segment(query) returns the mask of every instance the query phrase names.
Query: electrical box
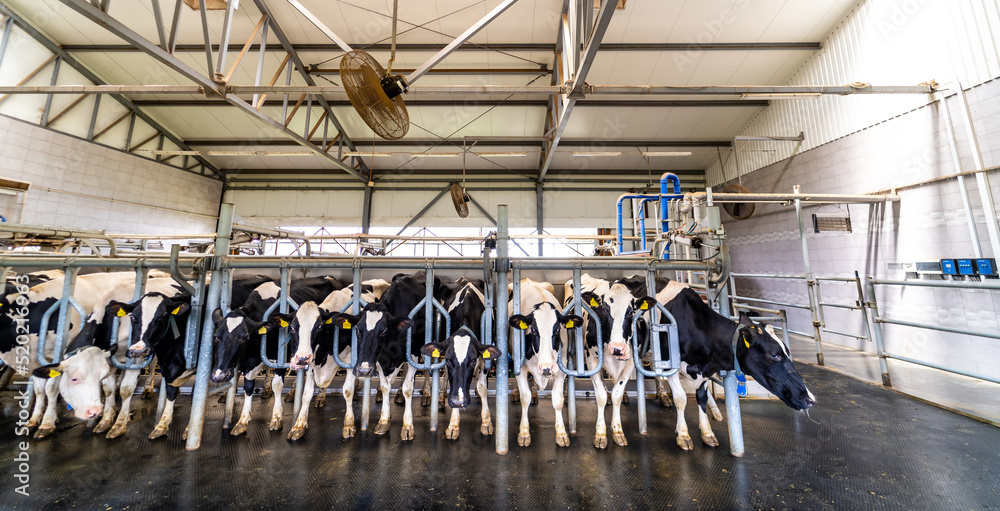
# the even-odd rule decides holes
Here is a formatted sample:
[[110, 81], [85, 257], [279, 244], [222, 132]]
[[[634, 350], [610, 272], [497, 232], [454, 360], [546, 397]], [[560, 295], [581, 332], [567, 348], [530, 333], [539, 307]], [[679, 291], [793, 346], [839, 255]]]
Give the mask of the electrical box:
[[975, 264], [973, 259], [957, 259], [956, 261], [959, 275], [975, 275], [977, 268]]
[[978, 274], [982, 276], [997, 276], [997, 269], [995, 259], [991, 258], [982, 258], [978, 259], [975, 259], [976, 266], [978, 271]]
[[930, 262], [918, 262], [914, 263], [914, 269], [909, 271], [914, 271], [918, 274], [925, 275], [939, 275], [943, 273], [942, 268], [942, 261], [932, 261]]
[[956, 261], [953, 259], [943, 259], [940, 261], [941, 265], [941, 270], [943, 274], [948, 275], [958, 275], [958, 271]]

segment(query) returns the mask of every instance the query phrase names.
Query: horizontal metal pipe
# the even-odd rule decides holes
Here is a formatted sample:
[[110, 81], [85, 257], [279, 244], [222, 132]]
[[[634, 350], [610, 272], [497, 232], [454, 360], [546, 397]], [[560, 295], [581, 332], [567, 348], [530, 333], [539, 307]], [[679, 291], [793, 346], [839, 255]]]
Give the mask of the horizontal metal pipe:
[[635, 85], [594, 85], [584, 89], [589, 94], [635, 94], [698, 95], [702, 94], [717, 95], [772, 94], [799, 94], [803, 93], [814, 94], [842, 95], [857, 94], [929, 94], [935, 92], [936, 88], [930, 85], [902, 86], [858, 86], [852, 85], [830, 86], [807, 85], [797, 86], [663, 86], [651, 85], [647, 86]]
[[644, 271], [652, 268], [658, 270], [695, 270], [706, 269], [713, 270], [717, 267], [713, 262], [669, 260], [655, 260], [648, 258], [602, 257], [588, 257], [577, 259], [529, 258], [517, 259], [511, 261], [513, 267], [523, 269], [546, 269], [571, 270], [582, 262], [583, 269], [611, 269]]
[[[717, 42], [710, 43], [601, 43], [599, 50], [604, 52], [623, 51], [695, 51], [786, 50], [799, 50], [814, 51], [822, 48], [821, 42]], [[519, 52], [554, 52], [557, 45], [548, 43], [494, 43], [478, 44], [468, 43], [455, 48], [455, 51], [487, 52], [494, 51]], [[79, 44], [63, 46], [65, 50], [71, 52], [134, 52], [141, 51], [131, 45], [123, 44]], [[437, 52], [444, 48], [446, 44], [426, 43], [400, 43], [396, 45], [396, 52]], [[334, 43], [305, 43], [295, 45], [296, 52], [333, 52], [339, 54], [343, 53], [343, 49]], [[205, 53], [204, 44], [177, 44], [173, 52], [188, 52]], [[363, 49], [370, 53], [391, 51], [391, 46], [385, 43], [365, 44]], [[284, 52], [282, 45], [265, 45], [265, 52]], [[243, 44], [229, 44], [228, 51], [232, 53], [241, 52]], [[260, 44], [253, 44], [248, 48], [249, 52], [260, 52]], [[220, 46], [214, 43], [211, 47], [213, 52], [218, 52]]]
[[[168, 257], [159, 258], [133, 257], [102, 258], [94, 256], [70, 256], [54, 254], [50, 256], [40, 255], [28, 256], [0, 256], [0, 267], [66, 266], [85, 268], [124, 268], [128, 269], [143, 268], [169, 270], [171, 265]], [[201, 264], [196, 259], [188, 258], [181, 258], [181, 264], [184, 269], [201, 269]]]
[[1000, 383], [1000, 378], [988, 376], [947, 367], [936, 364], [886, 352], [884, 356], [894, 359], [914, 364], [932, 368], [952, 373], [979, 379], [996, 383]]
[[868, 338], [864, 335], [852, 334], [838, 331], [825, 328], [823, 328], [822, 331], [839, 335], [847, 337], [867, 340]]
[[853, 305], [848, 305], [831, 303], [821, 302], [820, 301], [819, 305], [824, 306], [852, 310], [860, 310], [860, 307]]
[[[863, 203], [867, 204], [899, 201], [900, 197], [896, 195], [833, 194], [811, 194], [807, 193], [797, 194], [744, 193], [712, 193], [712, 200], [716, 203], [743, 203], [752, 202], [756, 203], [779, 202], [786, 202], [798, 200], [814, 203]], [[693, 201], [704, 201], [708, 198], [706, 192], [696, 192], [689, 195]]]
[[1000, 290], [1000, 284], [987, 283], [989, 281], [963, 281], [959, 282], [953, 281], [906, 280], [890, 280], [872, 279], [872, 283], [878, 285], [918, 286], [919, 287], [939, 287], [946, 288]]
[[735, 308], [759, 312], [762, 312], [775, 314], [779, 314], [782, 312], [779, 310], [754, 306], [747, 304], [737, 303], [733, 305]]
[[828, 281], [851, 282], [855, 282], [857, 278], [849, 277], [836, 277], [828, 276], [830, 277], [818, 276], [812, 277], [817, 280]]
[[732, 298], [738, 300], [754, 301], [756, 302], [767, 303], [780, 306], [787, 307], [809, 310], [809, 306], [780, 302], [764, 299], [750, 297], [740, 296], [733, 295]]
[[764, 274], [742, 273], [731, 273], [730, 275], [733, 277], [748, 278], [763, 278], [786, 279], [804, 279], [807, 277], [804, 275], [792, 274]]
[[[812, 333], [803, 332], [790, 329], [787, 329], [789, 333], [798, 335], [810, 339], [814, 339], [814, 334]], [[782, 327], [778, 324], [774, 324], [776, 325], [772, 325], [774, 329], [778, 330], [782, 330]]]
[[1000, 339], [1000, 334], [996, 333], [974, 331], [950, 327], [920, 323], [897, 320], [883, 317], [879, 317], [874, 320], [880, 323], [914, 327], [959, 334], [969, 335], [995, 339]]

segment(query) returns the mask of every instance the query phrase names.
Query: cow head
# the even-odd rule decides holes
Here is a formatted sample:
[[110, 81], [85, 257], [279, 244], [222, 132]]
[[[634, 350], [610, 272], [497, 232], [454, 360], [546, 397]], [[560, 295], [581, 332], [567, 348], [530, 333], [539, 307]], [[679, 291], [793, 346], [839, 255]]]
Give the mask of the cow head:
[[128, 316], [131, 321], [130, 338], [127, 356], [132, 357], [144, 357], [149, 355], [155, 344], [164, 338], [174, 339], [170, 322], [185, 319], [190, 309], [189, 296], [186, 300], [168, 297], [160, 293], [148, 293], [135, 303], [125, 303], [113, 301], [107, 305], [106, 312], [113, 316], [121, 317]]
[[739, 325], [745, 327], [737, 341], [737, 354], [742, 370], [793, 409], [800, 410], [809, 408], [815, 404], [816, 400], [805, 384], [801, 376], [794, 367], [788, 348], [775, 334], [773, 328], [765, 323], [755, 324], [746, 313], [740, 312]]
[[265, 334], [277, 327], [287, 326], [287, 320], [283, 324], [279, 317], [275, 322], [265, 321], [256, 321], [250, 318], [242, 308], [236, 308], [224, 316], [220, 308], [213, 311], [212, 317], [215, 328], [213, 338], [213, 367], [210, 380], [217, 383], [225, 382], [231, 379], [241, 354], [252, 337], [258, 339], [257, 335]]
[[295, 350], [291, 358], [289, 368], [293, 370], [307, 369], [313, 361], [315, 347], [323, 331], [331, 328], [333, 313], [317, 306], [315, 302], [309, 301], [301, 304], [294, 315], [278, 313], [271, 314], [271, 324], [284, 322], [289, 324], [291, 333], [295, 343]]
[[593, 292], [586, 292], [580, 297], [587, 303], [600, 315], [604, 316], [602, 324], [603, 342], [608, 344], [608, 352], [618, 360], [631, 360], [630, 348], [633, 331], [633, 317], [636, 312], [642, 313], [655, 306], [656, 302], [655, 298], [647, 296], [636, 299], [625, 285], [617, 283], [612, 285], [603, 300]]
[[412, 319], [392, 317], [384, 303], [368, 303], [357, 316], [346, 313], [338, 313], [333, 316], [333, 324], [343, 329], [356, 329], [358, 338], [357, 363], [354, 369], [354, 375], [361, 377], [367, 376], [375, 369], [376, 359], [384, 345], [390, 345], [397, 349], [401, 346], [405, 346], [405, 331], [413, 325]]
[[469, 389], [479, 359], [498, 359], [501, 353], [495, 346], [482, 345], [468, 330], [461, 329], [442, 343], [431, 343], [424, 345], [421, 349], [421, 353], [429, 357], [444, 357], [450, 381], [450, 389], [448, 399], [448, 405], [453, 408], [467, 408], [470, 402]]
[[33, 371], [32, 375], [38, 378], [47, 379], [56, 377], [60, 378], [58, 385], [60, 394], [73, 411], [75, 416], [80, 419], [91, 419], [101, 415], [103, 408], [103, 403], [101, 399], [101, 381], [110, 375], [111, 367], [107, 359], [109, 354], [99, 348], [91, 346], [83, 349], [68, 357], [59, 364], [51, 364], [39, 367]]
[[550, 376], [557, 368], [556, 358], [562, 345], [563, 334], [562, 327], [571, 328], [582, 325], [583, 319], [576, 315], [562, 315], [556, 305], [548, 302], [542, 302], [535, 305], [533, 310], [527, 315], [517, 314], [510, 317], [509, 324], [512, 328], [524, 331], [527, 352], [533, 352], [537, 357], [537, 365], [542, 376]]

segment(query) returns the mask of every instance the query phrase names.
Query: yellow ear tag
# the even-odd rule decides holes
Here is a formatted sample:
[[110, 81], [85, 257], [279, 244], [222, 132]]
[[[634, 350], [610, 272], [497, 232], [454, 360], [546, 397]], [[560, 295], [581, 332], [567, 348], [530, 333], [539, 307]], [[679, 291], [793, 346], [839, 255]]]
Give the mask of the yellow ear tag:
[[432, 357], [440, 357], [440, 352], [438, 349], [434, 349], [432, 352]]
[[647, 301], [646, 303], [645, 301], [640, 304], [640, 310], [647, 310], [649, 309], [649, 305]]
[[342, 323], [342, 328], [346, 329], [350, 329], [351, 328], [351, 324], [349, 320], [344, 320], [343, 325]]
[[58, 371], [53, 369], [50, 369], [48, 373], [48, 376], [51, 378], [57, 377], [61, 375], [61, 372]]
[[599, 304], [595, 298], [591, 298], [590, 302], [590, 306], [593, 307], [598, 307], [599, 305]]
[[176, 315], [180, 313], [181, 307], [179, 304], [171, 313], [172, 315]]
[[487, 350], [485, 350], [482, 355], [484, 359], [488, 359], [491, 358], [491, 355], [489, 351]]
[[325, 324], [331, 324], [332, 322], [332, 318], [330, 318], [325, 321]]
[[123, 309], [119, 308], [116, 314], [117, 317], [122, 317], [126, 316], [126, 312]]
[[280, 320], [280, 326], [283, 328], [290, 326], [288, 322], [284, 320]]
[[259, 335], [260, 334], [266, 334], [267, 332], [267, 328], [263, 326], [258, 330]]
[[521, 320], [519, 327], [519, 329], [526, 330], [528, 327], [527, 323], [522, 321]]
[[744, 342], [746, 346], [746, 348], [750, 348], [750, 343], [745, 339], [744, 338]]
[[568, 320], [565, 325], [566, 328], [574, 328], [574, 321], [572, 320]]

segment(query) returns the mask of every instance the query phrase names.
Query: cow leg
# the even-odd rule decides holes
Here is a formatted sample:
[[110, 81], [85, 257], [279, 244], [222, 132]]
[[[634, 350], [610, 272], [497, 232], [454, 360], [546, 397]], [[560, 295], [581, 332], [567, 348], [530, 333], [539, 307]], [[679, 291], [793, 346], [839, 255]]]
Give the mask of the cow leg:
[[476, 387], [482, 405], [481, 412], [481, 433], [485, 436], [492, 435], [494, 430], [491, 417], [491, 413], [488, 402], [488, 394], [487, 375], [485, 370], [482, 366], [482, 362], [480, 362], [479, 371]]
[[684, 414], [687, 401], [687, 395], [680, 381], [678, 373], [668, 377], [668, 381], [673, 397], [673, 401], [677, 411], [677, 421], [676, 425], [677, 441], [678, 446], [685, 450], [693, 450], [693, 445], [689, 433]]
[[301, 403], [298, 415], [291, 430], [290, 430], [287, 438], [290, 440], [298, 440], [303, 436], [308, 425], [308, 416], [312, 398], [315, 388], [315, 370], [313, 365], [311, 365], [304, 375], [305, 379]]
[[708, 397], [707, 386], [708, 380], [703, 380], [701, 384], [697, 389], [696, 393], [696, 397], [698, 405], [699, 419], [699, 426], [701, 433], [701, 438], [705, 444], [714, 447], [718, 447], [719, 443], [711, 427], [711, 423], [706, 412]]
[[[275, 371], [274, 375], [271, 380], [271, 389], [274, 396], [273, 402], [272, 415], [269, 430], [274, 431], [278, 431], [282, 429], [283, 425], [283, 405], [281, 396], [284, 380], [284, 376], [283, 371]], [[294, 393], [294, 386], [292, 390]]]
[[552, 403], [555, 410], [555, 419], [556, 441], [558, 446], [567, 448], [570, 444], [570, 440], [566, 428], [564, 424], [562, 411], [565, 400], [563, 393], [563, 389], [565, 381], [565, 375], [561, 374], [554, 378], [552, 396]]
[[145, 383], [140, 398], [144, 400], [154, 395], [155, 377], [155, 366], [157, 361], [154, 355], [154, 358], [147, 367], [149, 371], [148, 378]]
[[342, 389], [346, 407], [344, 422], [342, 433], [342, 438], [346, 439], [354, 436], [356, 432], [355, 418], [353, 408], [353, 400], [355, 388], [355, 378], [353, 370], [347, 370], [345, 380]]
[[43, 438], [55, 431], [55, 427], [57, 420], [57, 414], [58, 388], [59, 378], [50, 378], [44, 381], [44, 394], [46, 399], [45, 408], [41, 423], [33, 436], [38, 439]]
[[623, 371], [624, 375], [617, 380], [612, 391], [612, 430], [614, 442], [620, 446], [627, 446], [628, 444], [622, 425], [621, 414], [621, 406], [625, 396], [626, 384], [631, 373], [632, 364], [628, 364], [629, 370]]
[[166, 387], [166, 400], [162, 414], [157, 424], [151, 433], [148, 438], [152, 440], [162, 437], [167, 433], [172, 422], [172, 417], [175, 400], [179, 393], [179, 388], [168, 384]]
[[41, 423], [42, 417], [46, 404], [46, 387], [49, 381], [56, 378], [44, 379], [31, 376], [32, 385], [35, 398], [34, 407], [30, 418], [27, 427], [31, 428], [35, 428]]
[[328, 390], [328, 386], [324, 386], [318, 385], [319, 391], [316, 396], [315, 401], [314, 407], [319, 409], [324, 408]]
[[[285, 394], [283, 399], [285, 403], [294, 403], [297, 386], [297, 381], [298, 375], [297, 370], [291, 373], [293, 379], [290, 388], [289, 392]], [[283, 387], [282, 390], [275, 391], [272, 388], [272, 392], [277, 392], [279, 393], [283, 391]], [[283, 386], [284, 377], [282, 377], [282, 384]]]
[[654, 378], [656, 390], [656, 397], [663, 407], [669, 408], [673, 407], [673, 400], [670, 394], [668, 387], [665, 383], [665, 379], [661, 378]]
[[449, 390], [450, 380], [448, 374], [447, 367], [441, 369], [439, 376], [439, 382], [440, 386], [438, 403], [439, 411], [444, 411], [446, 406], [447, 398]]
[[[265, 383], [262, 389], [262, 399], [268, 399], [273, 397], [273, 392], [271, 388]], [[270, 367], [266, 367], [264, 370], [265, 374], [264, 379], [266, 383], [272, 379], [274, 375], [274, 370]]]
[[223, 429], [228, 429], [231, 423], [231, 419], [235, 404], [235, 388], [239, 381], [239, 373], [234, 378], [233, 383], [233, 389], [231, 389], [233, 398], [228, 398], [228, 392], [225, 402]]
[[528, 409], [530, 405], [530, 399], [527, 398], [531, 392], [527, 378], [527, 373], [523, 368], [521, 374], [516, 377], [516, 379], [521, 398], [520, 401], [522, 409], [522, 413], [518, 438], [518, 445], [525, 447], [530, 445], [531, 440], [528, 417]]
[[375, 430], [375, 435], [382, 435], [389, 433], [390, 407], [389, 409], [391, 385], [400, 370], [401, 366], [396, 368], [388, 377], [384, 376], [380, 364], [376, 364], [379, 378], [380, 390], [383, 397], [382, 404], [382, 408], [379, 420]]
[[105, 397], [105, 403], [101, 420], [93, 429], [93, 433], [98, 434], [108, 431], [114, 422], [116, 398], [115, 394], [116, 386], [116, 376], [113, 372], [101, 381], [103, 393]]
[[109, 438], [116, 438], [125, 433], [131, 416], [130, 405], [137, 384], [140, 370], [125, 370], [119, 389], [119, 394], [122, 399], [122, 405], [115, 423], [106, 436]]
[[424, 370], [423, 373], [424, 378], [423, 385], [421, 392], [421, 406], [425, 407], [430, 406], [432, 401], [431, 390], [431, 370]]
[[510, 395], [510, 399], [512, 403], [520, 403], [520, 392], [518, 387], [515, 387], [511, 390]]
[[449, 424], [446, 430], [445, 437], [450, 440], [456, 440], [459, 438], [460, 428], [460, 409], [456, 408], [452, 408]]
[[231, 435], [236, 436], [246, 433], [251, 416], [252, 404], [252, 398], [254, 393], [255, 379], [265, 365], [261, 364], [247, 373], [243, 374], [244, 382], [243, 388], [244, 392], [243, 404], [240, 417], [236, 424], [230, 432]]
[[[602, 377], [600, 371], [591, 377], [592, 385], [595, 393], [597, 405], [597, 409], [596, 430], [594, 440], [594, 448], [603, 449], [607, 447], [607, 435], [605, 417], [605, 409], [607, 402], [607, 391]], [[597, 363], [597, 355], [588, 355], [587, 363], [591, 367]]]
[[530, 388], [530, 392], [531, 398], [530, 405], [538, 405], [538, 388], [537, 383], [533, 379]]
[[713, 387], [714, 383], [710, 381], [707, 383], [709, 392], [707, 394], [707, 399], [708, 407], [710, 410], [712, 419], [718, 422], [722, 422], [724, 420], [716, 401], [714, 397]]
[[414, 384], [416, 369], [407, 364], [407, 371], [404, 377], [402, 388], [403, 395], [405, 400], [404, 409], [403, 426], [401, 432], [401, 440], [406, 441], [412, 441], [414, 437], [413, 417], [412, 406], [412, 395]]

